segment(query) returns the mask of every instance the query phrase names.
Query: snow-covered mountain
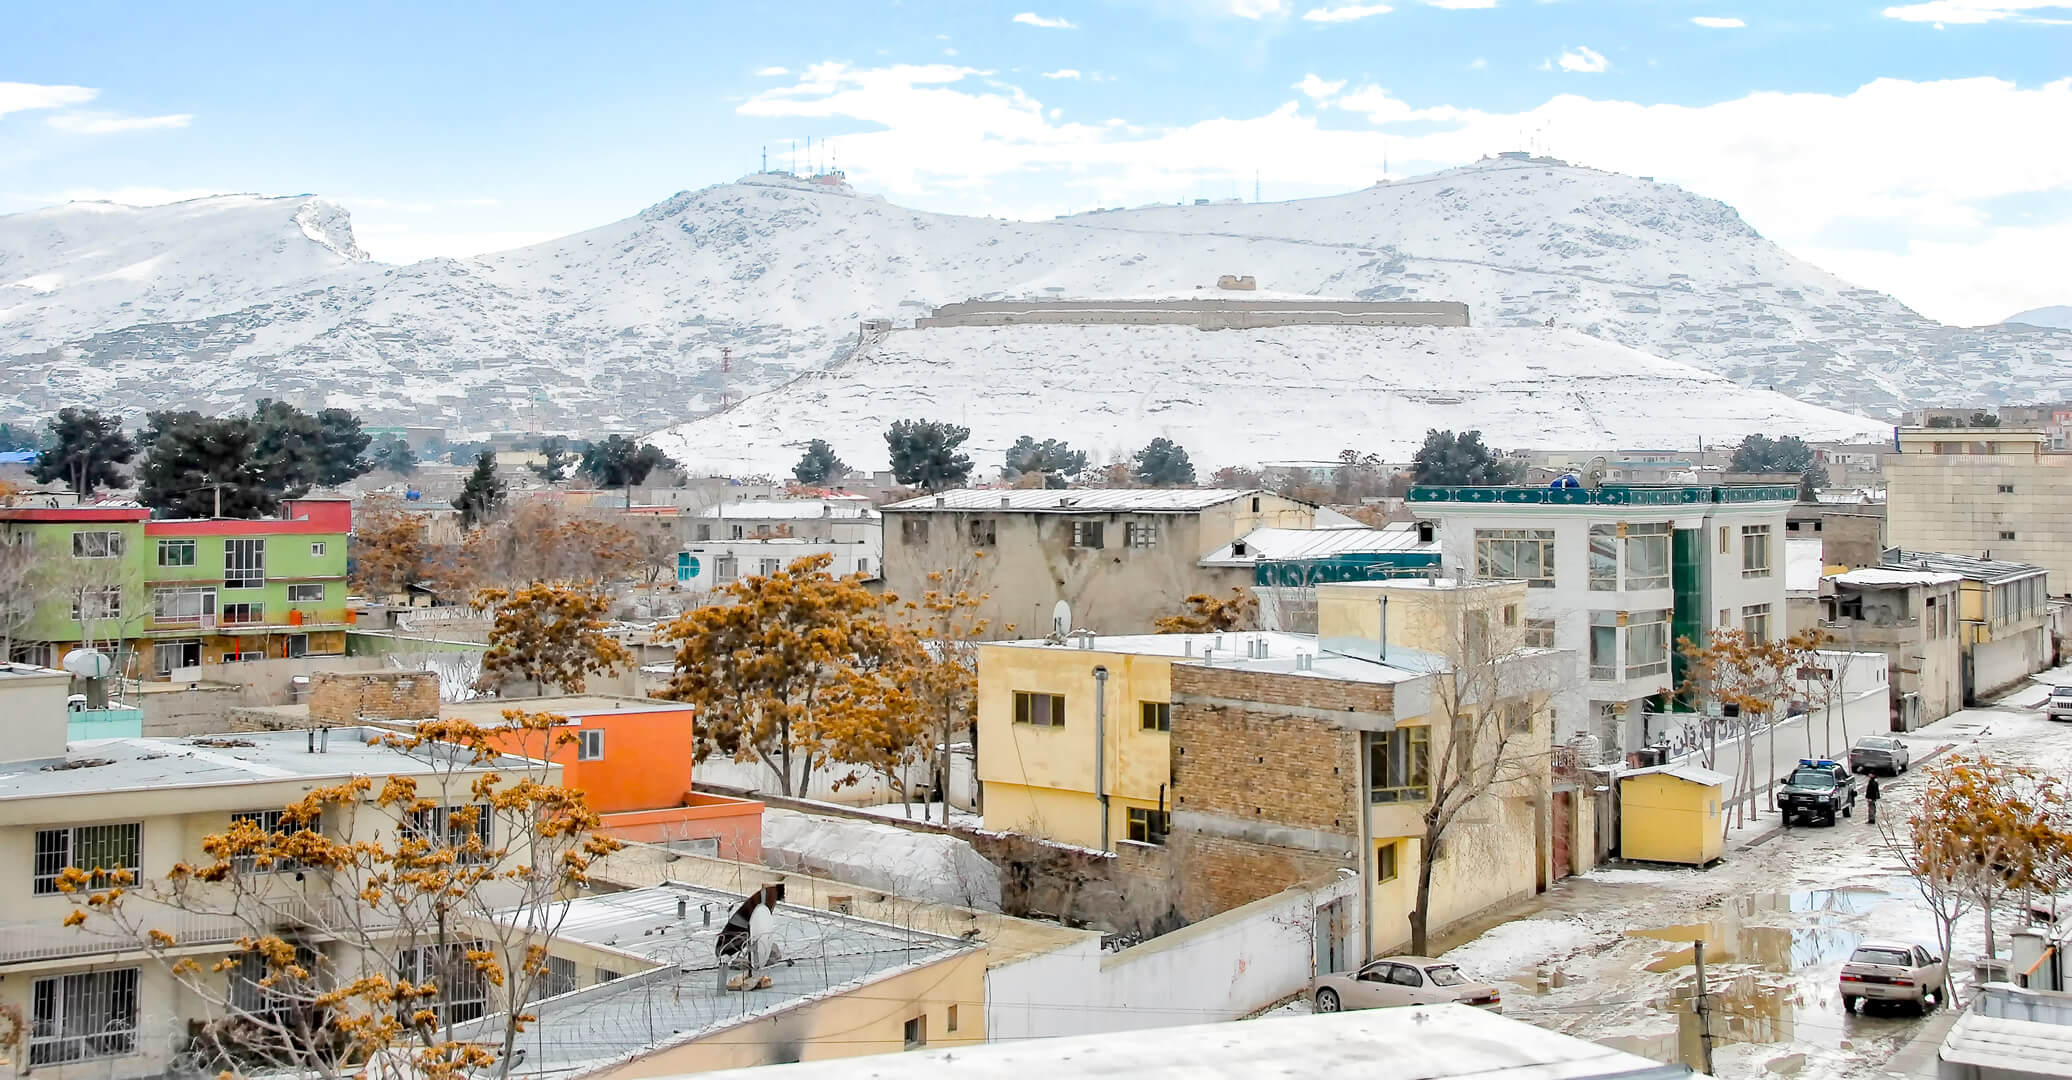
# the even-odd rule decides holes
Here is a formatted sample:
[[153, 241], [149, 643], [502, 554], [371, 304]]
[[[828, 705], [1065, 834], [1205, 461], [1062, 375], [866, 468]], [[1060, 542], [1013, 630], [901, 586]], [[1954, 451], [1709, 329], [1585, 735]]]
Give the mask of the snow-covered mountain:
[[2024, 311], [2003, 320], [2003, 324], [2022, 324], [2028, 326], [2072, 330], [2072, 305], [2054, 305]]
[[1852, 412], [1884, 412], [1908, 404], [2037, 400], [2072, 394], [2072, 332], [2022, 326], [1952, 329], [1922, 318], [1883, 294], [1854, 288], [1765, 242], [1724, 205], [1665, 184], [1544, 161], [1498, 160], [1338, 196], [1284, 203], [1195, 205], [1097, 213], [1037, 224], [924, 213], [817, 182], [766, 174], [673, 197], [623, 221], [555, 241], [484, 257], [383, 267], [359, 261], [342, 212], [310, 200], [212, 200], [148, 210], [94, 211], [71, 207], [0, 218], [0, 414], [35, 414], [84, 399], [130, 409], [178, 405], [223, 409], [263, 396], [356, 407], [372, 420], [437, 422], [459, 431], [556, 428], [650, 430], [676, 424], [838, 361], [855, 347], [859, 319], [906, 321], [940, 303], [972, 298], [1189, 294], [1224, 273], [1251, 274], [1270, 292], [1376, 299], [1454, 299], [1469, 303], [1477, 326], [1561, 326]]
[[727, 473], [787, 474], [809, 439], [825, 438], [848, 465], [866, 470], [887, 468], [883, 431], [900, 418], [946, 419], [972, 430], [966, 449], [984, 473], [998, 469], [1003, 452], [1020, 435], [1064, 439], [1099, 461], [1120, 460], [1157, 435], [1183, 444], [1200, 470], [1278, 459], [1330, 460], [1346, 447], [1407, 461], [1430, 428], [1483, 429], [1491, 443], [1505, 448], [1689, 447], [1736, 441], [1751, 433], [1796, 433], [1808, 438], [1889, 439], [1891, 427], [1803, 402], [1571, 330], [1542, 328], [1414, 328], [1314, 325], [1208, 332], [1191, 326], [1037, 325], [894, 330], [835, 366], [658, 436], [661, 446], [688, 465]]

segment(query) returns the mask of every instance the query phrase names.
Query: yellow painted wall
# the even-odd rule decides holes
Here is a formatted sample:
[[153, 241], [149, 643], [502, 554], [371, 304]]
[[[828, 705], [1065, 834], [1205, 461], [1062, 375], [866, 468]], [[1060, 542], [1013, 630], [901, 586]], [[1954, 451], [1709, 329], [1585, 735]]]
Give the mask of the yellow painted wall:
[[[1171, 774], [1171, 734], [1141, 729], [1141, 702], [1171, 702], [1171, 658], [1056, 647], [990, 645], [980, 647], [978, 678], [979, 775], [984, 785], [987, 828], [1018, 831], [1085, 846], [1100, 846], [1099, 805], [1094, 792], [1096, 665], [1108, 668], [1106, 772], [1111, 844], [1127, 835], [1125, 805], [1156, 806]], [[1062, 729], [1013, 723], [1016, 691], [1063, 694], [1066, 724]]]
[[[1486, 615], [1492, 651], [1502, 654], [1522, 647], [1527, 585], [1521, 582], [1481, 583], [1469, 587], [1431, 588], [1416, 582], [1319, 583], [1316, 587], [1320, 638], [1353, 637], [1372, 642], [1380, 635], [1381, 597], [1388, 597], [1388, 643], [1437, 653], [1459, 661], [1465, 639], [1460, 623], [1465, 612], [1478, 611]], [[1505, 608], [1511, 609], [1507, 626]]]
[[[773, 1064], [772, 1052], [782, 1046], [796, 1047], [799, 1062], [899, 1052], [905, 1049], [904, 1034], [907, 1020], [926, 1015], [927, 1048], [936, 1049], [984, 1042], [986, 951], [969, 948], [935, 963], [871, 982], [849, 992], [814, 1001], [675, 1047], [649, 1054], [619, 1067], [589, 1074], [597, 1080], [625, 1080]], [[949, 1011], [956, 1007], [957, 1031], [949, 1031]]]
[[1621, 857], [1631, 860], [1703, 865], [1719, 859], [1724, 844], [1721, 823], [1722, 789], [1657, 773], [1623, 778], [1620, 782]]

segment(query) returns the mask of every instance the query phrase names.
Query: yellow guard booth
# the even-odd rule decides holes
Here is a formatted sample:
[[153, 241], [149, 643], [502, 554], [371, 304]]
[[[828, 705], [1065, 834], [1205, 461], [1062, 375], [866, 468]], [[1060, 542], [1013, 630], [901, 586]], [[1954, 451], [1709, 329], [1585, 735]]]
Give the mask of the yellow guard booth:
[[1620, 777], [1621, 858], [1629, 860], [1705, 866], [1721, 858], [1723, 847], [1723, 802], [1730, 777], [1692, 764], [1677, 764], [1638, 769]]

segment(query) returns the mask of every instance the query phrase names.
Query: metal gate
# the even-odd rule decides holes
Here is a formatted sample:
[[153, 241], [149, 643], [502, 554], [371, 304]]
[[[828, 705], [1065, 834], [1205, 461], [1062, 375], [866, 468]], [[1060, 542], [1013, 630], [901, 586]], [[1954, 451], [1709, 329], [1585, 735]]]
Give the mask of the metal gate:
[[1574, 793], [1567, 791], [1555, 791], [1553, 795], [1552, 833], [1553, 877], [1557, 880], [1573, 875], [1572, 840], [1574, 833]]

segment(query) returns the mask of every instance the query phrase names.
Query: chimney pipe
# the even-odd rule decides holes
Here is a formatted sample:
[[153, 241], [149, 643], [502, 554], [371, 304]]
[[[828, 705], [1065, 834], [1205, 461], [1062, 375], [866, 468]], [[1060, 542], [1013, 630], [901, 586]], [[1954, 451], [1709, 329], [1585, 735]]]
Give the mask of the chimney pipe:
[[1384, 595], [1379, 598], [1379, 658], [1383, 663], [1387, 663], [1387, 651], [1388, 597]]
[[685, 921], [687, 918], [688, 903], [686, 898], [678, 897], [676, 904], [676, 914], [679, 921]]
[[1097, 685], [1095, 720], [1095, 792], [1100, 803], [1101, 823], [1101, 850], [1110, 850], [1109, 797], [1105, 789], [1105, 763], [1106, 755], [1105, 740], [1106, 694], [1109, 672], [1105, 666], [1096, 666], [1092, 671]]

